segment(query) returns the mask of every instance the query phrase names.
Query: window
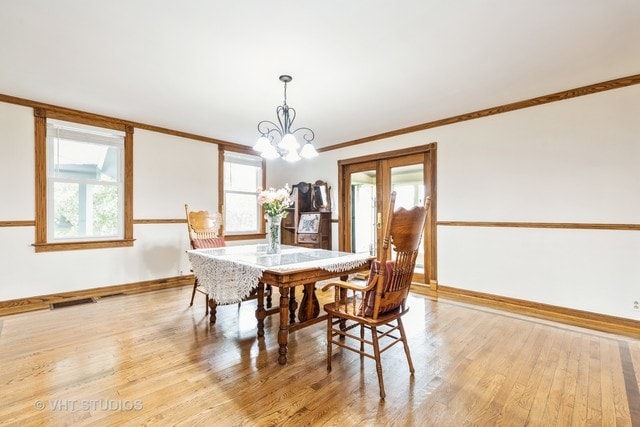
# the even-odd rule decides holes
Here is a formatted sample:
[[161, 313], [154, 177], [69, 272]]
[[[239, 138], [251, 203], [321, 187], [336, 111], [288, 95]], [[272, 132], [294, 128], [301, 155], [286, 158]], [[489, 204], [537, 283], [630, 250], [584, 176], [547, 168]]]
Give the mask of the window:
[[52, 242], [76, 239], [123, 239], [123, 188], [124, 132], [85, 126], [68, 122], [49, 120], [47, 124], [47, 219], [47, 241]]
[[132, 129], [123, 125], [88, 119], [83, 117], [76, 121], [67, 114], [38, 110], [36, 114], [36, 213], [36, 252], [45, 251], [131, 246], [133, 241], [132, 235], [131, 198]]
[[261, 209], [257, 202], [258, 188], [264, 187], [264, 174], [263, 161], [261, 157], [245, 153], [223, 150], [223, 204], [224, 226], [225, 235], [254, 235], [260, 233], [263, 229]]

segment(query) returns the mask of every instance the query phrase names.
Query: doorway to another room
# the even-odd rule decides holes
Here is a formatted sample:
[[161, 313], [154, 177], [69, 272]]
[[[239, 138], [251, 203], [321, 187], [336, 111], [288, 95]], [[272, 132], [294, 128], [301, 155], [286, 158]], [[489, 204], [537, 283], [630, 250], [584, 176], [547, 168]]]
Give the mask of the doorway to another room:
[[418, 260], [414, 274], [414, 281], [427, 285], [437, 280], [435, 234], [436, 228], [436, 142], [428, 145], [339, 161], [340, 182], [339, 187], [340, 207], [339, 240], [340, 250], [352, 252], [368, 252], [372, 255], [379, 257], [382, 244], [381, 240], [384, 228], [385, 213], [389, 206], [389, 199], [392, 191], [397, 192], [395, 209], [401, 207], [408, 208], [418, 205], [423, 205], [426, 197], [431, 197], [431, 207], [427, 218]]

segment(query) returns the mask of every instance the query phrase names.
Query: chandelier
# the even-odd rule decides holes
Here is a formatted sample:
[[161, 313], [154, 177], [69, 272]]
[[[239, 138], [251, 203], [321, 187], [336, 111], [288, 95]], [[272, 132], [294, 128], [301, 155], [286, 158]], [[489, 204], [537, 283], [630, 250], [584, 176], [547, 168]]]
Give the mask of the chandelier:
[[[290, 162], [295, 162], [303, 158], [312, 158], [318, 156], [317, 152], [311, 143], [315, 136], [313, 131], [308, 128], [303, 128], [291, 129], [296, 116], [296, 112], [294, 108], [288, 106], [286, 97], [287, 83], [292, 82], [292, 77], [288, 75], [280, 75], [279, 80], [284, 83], [284, 100], [283, 105], [277, 107], [276, 112], [278, 124], [267, 120], [259, 122], [257, 127], [260, 135], [253, 149], [259, 152], [262, 157], [268, 159], [274, 159], [280, 157]], [[300, 144], [295, 136], [296, 132], [304, 141], [304, 145], [299, 153]]]

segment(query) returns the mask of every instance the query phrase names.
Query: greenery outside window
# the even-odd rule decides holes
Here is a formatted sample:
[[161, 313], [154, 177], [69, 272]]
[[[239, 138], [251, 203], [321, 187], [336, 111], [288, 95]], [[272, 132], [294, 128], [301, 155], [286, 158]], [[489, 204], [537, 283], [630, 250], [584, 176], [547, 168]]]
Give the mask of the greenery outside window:
[[77, 117], [36, 109], [36, 243], [36, 252], [79, 249], [132, 246], [131, 190], [132, 128], [86, 117]]

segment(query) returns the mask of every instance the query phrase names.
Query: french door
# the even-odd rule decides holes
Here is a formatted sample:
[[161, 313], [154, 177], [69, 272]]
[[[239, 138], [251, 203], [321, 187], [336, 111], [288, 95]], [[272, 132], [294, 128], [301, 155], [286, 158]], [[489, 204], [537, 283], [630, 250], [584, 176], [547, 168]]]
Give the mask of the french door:
[[435, 244], [435, 155], [436, 143], [429, 145], [340, 161], [340, 238], [339, 242], [341, 250], [352, 252], [367, 252], [380, 258], [384, 226], [389, 205], [391, 192], [396, 191], [396, 209], [400, 207], [409, 208], [416, 205], [423, 205], [426, 197], [431, 197], [432, 203], [426, 222], [421, 249], [414, 274], [414, 281], [429, 284], [430, 280], [436, 281]]

